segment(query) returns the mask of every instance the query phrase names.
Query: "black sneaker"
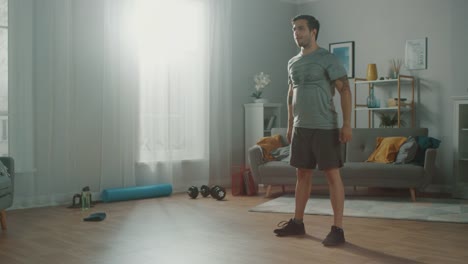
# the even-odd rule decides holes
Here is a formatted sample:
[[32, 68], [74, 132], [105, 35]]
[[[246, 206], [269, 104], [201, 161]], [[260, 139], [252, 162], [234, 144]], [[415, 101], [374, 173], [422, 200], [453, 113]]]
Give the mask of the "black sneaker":
[[303, 223], [299, 224], [298, 224], [292, 219], [288, 220], [290, 221], [281, 221], [278, 225], [279, 229], [275, 229], [274, 232], [277, 236], [286, 236], [303, 235], [305, 234], [305, 230], [304, 225]]
[[332, 225], [330, 233], [327, 236], [322, 242], [323, 245], [326, 246], [336, 246], [341, 245], [345, 243], [344, 231], [340, 228]]

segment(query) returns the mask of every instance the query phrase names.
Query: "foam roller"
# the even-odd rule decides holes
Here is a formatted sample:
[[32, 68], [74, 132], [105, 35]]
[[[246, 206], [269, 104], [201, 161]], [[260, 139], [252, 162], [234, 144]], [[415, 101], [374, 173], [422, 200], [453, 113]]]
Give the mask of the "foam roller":
[[141, 186], [122, 188], [117, 188], [105, 189], [102, 191], [101, 198], [103, 202], [112, 202], [119, 201], [140, 199], [161, 197], [165, 196], [169, 196], [172, 192], [172, 184], [157, 184], [159, 185]]

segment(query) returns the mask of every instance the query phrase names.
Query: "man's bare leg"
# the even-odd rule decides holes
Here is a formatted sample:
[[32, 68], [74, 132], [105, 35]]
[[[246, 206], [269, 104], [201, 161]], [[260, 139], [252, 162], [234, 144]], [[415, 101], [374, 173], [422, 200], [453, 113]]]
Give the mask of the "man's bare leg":
[[301, 235], [305, 234], [305, 230], [303, 221], [304, 213], [305, 208], [310, 194], [311, 188], [311, 184], [312, 170], [308, 169], [296, 169], [297, 179], [296, 183], [295, 204], [295, 212], [294, 219], [290, 219], [288, 222], [284, 221], [280, 222], [278, 226], [281, 227], [273, 231], [278, 236], [283, 237], [281, 236]]
[[295, 194], [295, 214], [294, 218], [302, 220], [304, 217], [304, 213], [307, 202], [310, 196], [311, 190], [312, 184], [311, 186], [312, 170], [310, 169], [304, 169], [298, 168], [296, 170], [297, 178]]
[[343, 222], [344, 200], [344, 189], [339, 169], [338, 168], [334, 169], [330, 169], [324, 171], [327, 177], [329, 188], [331, 205], [334, 213], [334, 225], [340, 228], [343, 228]]

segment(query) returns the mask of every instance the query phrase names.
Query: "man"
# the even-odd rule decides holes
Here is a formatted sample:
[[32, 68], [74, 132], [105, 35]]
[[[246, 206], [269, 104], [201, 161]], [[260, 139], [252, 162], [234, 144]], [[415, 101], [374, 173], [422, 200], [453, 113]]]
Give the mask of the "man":
[[[311, 186], [312, 170], [318, 165], [319, 170], [323, 170], [326, 175], [328, 183], [332, 208], [334, 212], [334, 223], [330, 232], [322, 243], [326, 246], [335, 246], [345, 243], [343, 227], [344, 189], [339, 168], [343, 166], [343, 161], [341, 155], [341, 143], [350, 141], [352, 137], [352, 130], [350, 125], [351, 107], [351, 93], [346, 71], [337, 58], [326, 50], [318, 46], [316, 42], [320, 26], [318, 21], [313, 16], [305, 15], [299, 15], [292, 19], [294, 38], [301, 51], [288, 62], [289, 89], [287, 98], [288, 110], [288, 124], [287, 137], [291, 145], [291, 157], [290, 164], [296, 168], [297, 180], [295, 194], [295, 216], [287, 222], [283, 221], [278, 226], [282, 228], [273, 230], [279, 236], [301, 235], [305, 233], [303, 221], [305, 207], [311, 192]], [[333, 97], [336, 89], [340, 93], [343, 118], [342, 128], [338, 128], [337, 114], [334, 108]]]

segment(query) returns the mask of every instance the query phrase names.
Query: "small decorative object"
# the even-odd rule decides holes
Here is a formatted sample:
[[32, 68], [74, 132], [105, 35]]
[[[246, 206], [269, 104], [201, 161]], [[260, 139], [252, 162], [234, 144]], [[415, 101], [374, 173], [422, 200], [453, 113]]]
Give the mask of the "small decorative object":
[[403, 63], [404, 62], [400, 59], [392, 59], [390, 62], [391, 68], [391, 72], [393, 80], [394, 79], [398, 79], [401, 67], [401, 66]]
[[[260, 72], [254, 76], [255, 87], [255, 91], [252, 93], [251, 98], [252, 96], [255, 100], [262, 99], [261, 96], [264, 88], [271, 82], [269, 73], [268, 75], [262, 72]], [[262, 102], [264, 102], [267, 100], [263, 99]]]
[[[391, 98], [389, 99], [388, 99], [387, 103], [389, 107], [393, 107], [398, 106], [398, 98]], [[405, 98], [400, 98], [400, 102], [402, 107], [409, 105], [406, 103], [407, 99]]]
[[92, 200], [89, 186], [87, 186], [83, 188], [81, 194], [81, 200], [82, 210], [87, 210], [91, 208], [91, 204]]
[[[393, 115], [388, 113], [382, 112], [377, 112], [377, 114], [379, 117], [381, 121], [379, 128], [392, 128], [398, 125], [398, 114], [397, 112], [393, 113]], [[405, 126], [406, 124], [407, 123], [403, 120], [400, 120], [400, 124], [401, 126]]]
[[369, 81], [377, 80], [378, 76], [377, 73], [377, 69], [376, 64], [368, 64], [367, 71], [367, 78], [365, 78]]
[[378, 99], [375, 97], [374, 92], [374, 88], [373, 84], [369, 91], [371, 92], [367, 98], [367, 107], [370, 108], [379, 108], [380, 106]]

